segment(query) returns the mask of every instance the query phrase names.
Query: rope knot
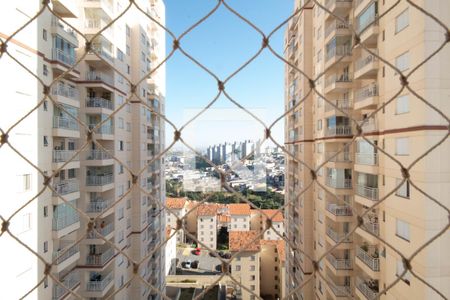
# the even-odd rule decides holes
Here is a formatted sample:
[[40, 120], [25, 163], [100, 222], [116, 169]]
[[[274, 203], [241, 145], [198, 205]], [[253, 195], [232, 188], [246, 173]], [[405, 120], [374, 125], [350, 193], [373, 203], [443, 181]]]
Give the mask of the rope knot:
[[312, 79], [307, 80], [309, 81], [309, 85], [311, 89], [314, 89], [316, 85], [314, 80]]
[[133, 262], [133, 273], [136, 274], [138, 273], [139, 269], [139, 264], [138, 264], [135, 262]]
[[272, 226], [272, 219], [267, 218], [265, 224], [266, 222], [265, 226], [266, 224], [266, 230], [271, 228]]
[[218, 83], [218, 87], [219, 91], [223, 91], [225, 88], [224, 83], [223, 82], [219, 80]]
[[6, 133], [4, 133], [0, 135], [0, 145], [2, 145], [8, 142], [9, 135]]
[[86, 133], [86, 139], [88, 142], [92, 142], [93, 138], [93, 132], [92, 130], [94, 129], [88, 129]]
[[176, 224], [176, 230], [178, 230], [182, 229], [183, 221], [181, 219], [177, 219]]
[[175, 39], [173, 42], [173, 49], [175, 50], [179, 48], [180, 47], [180, 43], [179, 40]]
[[357, 124], [356, 127], [357, 135], [360, 136], [363, 132], [363, 130], [360, 124]]
[[359, 35], [355, 35], [354, 40], [354, 44], [356, 45], [360, 44], [361, 40]]
[[49, 275], [51, 271], [52, 265], [47, 263], [45, 265], [44, 273], [45, 275]]
[[90, 41], [86, 41], [85, 46], [85, 51], [88, 52], [92, 50], [92, 42]]
[[2, 233], [6, 232], [9, 228], [10, 222], [8, 221], [3, 221], [1, 227], [1, 233]]
[[262, 42], [262, 48], [266, 48], [269, 44], [269, 38], [265, 36], [264, 35]]
[[48, 186], [50, 183], [52, 177], [45, 175], [44, 174], [44, 178], [43, 185]]
[[357, 216], [357, 225], [358, 227], [362, 226], [364, 222], [363, 223], [363, 218], [361, 216]]
[[445, 35], [446, 44], [447, 43], [449, 43], [450, 41], [450, 31], [447, 31]]
[[222, 262], [222, 267], [221, 265], [222, 269], [222, 273], [228, 273], [229, 267], [228, 268], [229, 264], [226, 262]]
[[44, 6], [48, 6], [50, 2], [50, 0], [42, 0], [42, 5]]
[[7, 47], [8, 47], [7, 43], [1, 43], [0, 48], [0, 54], [6, 53], [7, 51]]
[[318, 271], [319, 269], [319, 265], [317, 261], [312, 261], [312, 264], [314, 271]]
[[409, 170], [403, 167], [402, 166], [401, 171], [402, 175], [404, 179], [409, 179], [410, 177], [410, 175]]
[[315, 171], [313, 170], [310, 171], [311, 177], [313, 181], [317, 179], [317, 175]]
[[400, 82], [402, 86], [407, 86], [409, 83], [406, 76], [402, 75], [400, 77]]
[[87, 232], [91, 232], [92, 231], [94, 227], [94, 223], [92, 219], [87, 223]]
[[412, 268], [411, 264], [409, 260], [403, 257], [402, 259], [403, 265], [405, 269], [410, 271]]
[[271, 130], [268, 128], [266, 128], [265, 131], [265, 138], [268, 139], [271, 135]]
[[135, 184], [137, 183], [139, 177], [137, 175], [133, 174], [132, 175], [132, 183]]
[[132, 94], [135, 93], [137, 88], [136, 85], [132, 84], [130, 84], [130, 91]]
[[177, 130], [174, 132], [174, 140], [177, 141], [181, 138], [181, 132]]
[[47, 96], [50, 94], [50, 86], [44, 85], [43, 88], [43, 94]]

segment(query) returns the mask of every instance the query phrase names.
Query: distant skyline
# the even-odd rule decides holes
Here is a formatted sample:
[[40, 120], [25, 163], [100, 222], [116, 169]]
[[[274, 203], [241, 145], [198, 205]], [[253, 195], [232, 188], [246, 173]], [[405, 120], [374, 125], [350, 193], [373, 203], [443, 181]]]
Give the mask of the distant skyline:
[[[262, 38], [256, 31], [225, 8], [221, 6], [211, 17], [184, 37], [180, 43], [184, 50], [207, 67], [223, 81], [257, 52], [261, 46]], [[225, 89], [233, 99], [257, 115], [268, 125], [284, 112], [284, 63], [273, 55], [269, 50], [265, 49], [257, 58], [227, 83]], [[183, 125], [190, 116], [204, 108], [218, 94], [217, 81], [178, 51], [167, 62], [166, 116], [177, 126]], [[263, 137], [265, 127], [242, 112], [222, 94], [213, 106], [215, 112], [209, 111], [201, 118], [189, 125], [183, 133], [183, 138], [196, 148], [202, 148], [209, 145], [231, 140], [259, 139]], [[292, 13], [293, 1], [255, 0], [241, 1], [231, 0], [226, 3], [257, 25], [267, 35]], [[218, 2], [205, 0], [193, 1], [183, 1], [167, 0], [166, 5], [166, 26], [177, 36], [211, 10]], [[270, 43], [274, 50], [283, 55], [284, 26], [272, 36]], [[273, 135], [282, 145], [284, 137], [284, 120], [280, 120], [273, 130]], [[171, 143], [173, 136], [173, 129], [166, 125], [166, 141]], [[170, 36], [166, 38], [167, 54], [171, 51], [173, 42]], [[223, 119], [228, 112], [232, 113], [233, 123]]]

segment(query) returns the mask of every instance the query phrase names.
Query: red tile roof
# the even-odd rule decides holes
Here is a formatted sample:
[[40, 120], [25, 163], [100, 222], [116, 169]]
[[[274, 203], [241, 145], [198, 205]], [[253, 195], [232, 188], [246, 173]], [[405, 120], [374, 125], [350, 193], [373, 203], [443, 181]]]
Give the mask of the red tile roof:
[[[279, 210], [273, 209], [262, 209], [262, 212], [270, 218], [272, 219], [272, 222], [283, 222], [284, 220], [283, 212]], [[267, 218], [265, 216], [261, 214], [264, 220], [265, 219]]]
[[241, 203], [237, 204], [229, 204], [228, 206], [230, 215], [248, 215], [250, 216], [251, 211], [250, 209], [250, 205], [245, 203]]
[[198, 206], [198, 210], [197, 212], [198, 216], [215, 216], [217, 213], [217, 208], [218, 208], [217, 204], [211, 204], [207, 203], [209, 204], [200, 204], [202, 205]]
[[185, 206], [186, 202], [186, 198], [175, 198], [167, 197], [166, 200], [166, 205], [168, 208], [175, 209], [181, 209]]
[[258, 232], [254, 230], [248, 231], [233, 231], [229, 232], [229, 247], [230, 251], [260, 251], [260, 243], [257, 238]]

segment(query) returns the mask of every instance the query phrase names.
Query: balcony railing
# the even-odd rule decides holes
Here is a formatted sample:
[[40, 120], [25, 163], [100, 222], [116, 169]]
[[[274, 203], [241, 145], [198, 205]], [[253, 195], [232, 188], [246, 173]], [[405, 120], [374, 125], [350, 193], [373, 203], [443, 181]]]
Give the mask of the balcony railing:
[[347, 136], [352, 134], [352, 129], [350, 125], [338, 125], [335, 127], [330, 127], [326, 128], [326, 135], [329, 136]]
[[99, 55], [105, 58], [111, 62], [115, 61], [114, 60], [113, 55], [112, 57], [111, 51], [107, 50], [106, 46], [99, 43], [93, 43], [92, 46], [92, 50], [88, 52], [94, 54], [94, 51]]
[[63, 63], [68, 65], [72, 66], [74, 65], [76, 60], [75, 56], [60, 49], [54, 48], [53, 47], [52, 58], [52, 59]]
[[327, 77], [325, 81], [325, 85], [326, 87], [337, 83], [347, 83], [352, 82], [352, 74], [346, 73], [344, 74], [334, 74], [330, 76]]
[[99, 254], [88, 255], [87, 258], [86, 264], [89, 265], [103, 266], [104, 265], [114, 256], [114, 251], [113, 249], [109, 249], [104, 252], [105, 253]]
[[[352, 103], [351, 100], [345, 99], [341, 100], [333, 100], [329, 102], [331, 102], [340, 109], [345, 112], [346, 112], [352, 107]], [[326, 103], [325, 106], [325, 111], [328, 112], [336, 109], [337, 108], [328, 103]]]
[[112, 272], [111, 272], [103, 278], [100, 277], [99, 280], [91, 280], [87, 282], [87, 290], [90, 291], [102, 291], [111, 283], [113, 279], [113, 275]]
[[[378, 58], [372, 54], [369, 54], [364, 57], [356, 61], [356, 71], [357, 71], [374, 62], [378, 60]], [[370, 49], [371, 51], [376, 53], [377, 55], [378, 53], [379, 52], [375, 49]]]
[[107, 152], [103, 150], [89, 150], [88, 153], [87, 160], [103, 160], [112, 159], [112, 155]]
[[357, 250], [356, 256], [362, 261], [371, 269], [374, 271], [379, 271], [380, 269], [380, 260], [377, 253], [377, 256], [375, 257], [366, 252], [370, 250], [371, 252], [378, 253], [376, 247], [371, 246], [367, 251], [359, 247]]
[[329, 203], [327, 206], [327, 210], [336, 216], [352, 216], [352, 209], [350, 206], [344, 205], [338, 205], [333, 203]]
[[375, 83], [373, 83], [363, 87], [357, 91], [356, 92], [356, 97], [355, 97], [357, 102], [365, 100], [365, 99], [378, 96], [378, 85]]
[[52, 226], [53, 230], [61, 230], [70, 226], [78, 222], [79, 222], [79, 216], [77, 212], [72, 209], [74, 208], [69, 207], [67, 208], [68, 212], [63, 213], [62, 212], [60, 216], [54, 216], [53, 220], [52, 221]]
[[325, 2], [325, 6], [326, 8], [330, 8], [333, 5], [337, 3], [350, 3], [353, 1], [351, 0], [326, 0]]
[[[79, 252], [79, 245], [75, 245], [67, 249], [66, 253], [65, 250], [65, 249], [53, 252], [53, 260], [57, 259], [55, 263], [58, 265], [74, 255]], [[62, 254], [63, 252], [65, 253], [64, 254]]]
[[[327, 234], [330, 238], [336, 242], [339, 242], [345, 237], [346, 233], [338, 233], [331, 228], [332, 227], [327, 227]], [[352, 242], [351, 236], [347, 237], [341, 242], [345, 243], [348, 243]]]
[[52, 89], [52, 94], [62, 96], [76, 100], [78, 100], [78, 91], [77, 89], [65, 84], [61, 84], [59, 81]]
[[97, 200], [93, 201], [92, 201], [88, 203], [87, 208], [87, 212], [97, 213], [102, 212], [108, 209], [110, 206], [112, 202], [112, 200], [95, 199]]
[[377, 222], [373, 222], [366, 219], [364, 219], [363, 226], [366, 230], [372, 233], [377, 236], [379, 236], [379, 223]]
[[330, 278], [327, 279], [332, 283], [328, 285], [337, 297], [351, 297], [351, 286], [347, 285], [336, 285], [332, 279]]
[[71, 35], [76, 38], [76, 32], [69, 26], [60, 21], [57, 17], [53, 16], [52, 17], [51, 23], [52, 27], [56, 27], [61, 29], [65, 31], [67, 33]]
[[378, 163], [378, 154], [376, 153], [356, 153], [356, 162], [357, 164], [368, 165], [377, 165]]
[[[111, 233], [114, 229], [113, 225], [114, 224], [110, 223], [101, 228], [101, 225], [96, 227], [97, 232], [104, 237]], [[96, 232], [92, 231], [88, 233], [87, 237], [91, 239], [94, 239], [98, 237], [98, 235]]]
[[326, 27], [325, 32], [325, 37], [328, 37], [332, 31], [342, 29], [347, 29], [349, 28], [349, 24], [338, 20], [334, 20], [330, 25]]
[[86, 105], [87, 107], [104, 108], [112, 110], [114, 109], [113, 104], [114, 103], [110, 100], [99, 97], [88, 97], [86, 101]]
[[112, 175], [114, 174], [106, 174], [104, 175], [95, 175], [87, 176], [87, 179], [86, 184], [89, 186], [101, 186], [113, 183], [114, 176]]
[[53, 128], [57, 128], [62, 129], [77, 131], [79, 130], [79, 125], [73, 118], [69, 117], [64, 117], [54, 116], [53, 119]]
[[360, 33], [368, 27], [369, 27], [370, 24], [377, 24], [378, 21], [375, 21], [378, 16], [377, 14], [372, 14], [365, 18], [364, 18], [362, 22], [358, 22], [356, 27], [356, 31], [359, 33]]
[[80, 275], [78, 271], [73, 271], [60, 280], [61, 282], [65, 287], [65, 288], [58, 284], [58, 285], [54, 284], [53, 289], [52, 300], [58, 300], [62, 298], [70, 292], [66, 289], [73, 290], [79, 283], [80, 285]]
[[[328, 51], [326, 54], [326, 61], [327, 61], [337, 56], [339, 57], [344, 56], [349, 56], [352, 54], [352, 50], [350, 46], [344, 45], [339, 45], [341, 46], [337, 46], [329, 50]], [[352, 80], [347, 80], [344, 82], [348, 82]]]
[[[95, 133], [101, 134], [105, 134], [109, 135], [113, 134], [113, 127], [110, 125], [101, 125], [100, 127], [95, 130]], [[96, 124], [89, 124], [89, 129], [92, 129], [96, 127], [98, 125]]]
[[366, 120], [362, 126], [362, 128], [363, 132], [372, 132], [377, 130], [377, 123], [375, 119], [374, 118], [370, 118]]
[[342, 179], [338, 180], [337, 178], [331, 177], [327, 177], [326, 180], [326, 185], [331, 187], [333, 188], [337, 188], [350, 189], [352, 186], [352, 179]]
[[325, 156], [327, 161], [334, 162], [351, 162], [351, 153], [349, 152], [345, 152], [326, 152], [326, 154]]
[[53, 162], [58, 163], [65, 162], [69, 160], [74, 161], [78, 161], [79, 159], [78, 155], [73, 158], [72, 158], [76, 151], [72, 150], [53, 150]]
[[327, 260], [332, 264], [335, 269], [340, 270], [350, 270], [353, 268], [351, 259], [339, 259], [335, 257], [331, 254], [327, 255]]
[[100, 72], [90, 71], [92, 72], [87, 72], [86, 76], [86, 80], [91, 81], [102, 81], [108, 84], [113, 85], [114, 83], [112, 76], [108, 75], [104, 73]]
[[359, 291], [369, 300], [374, 299], [377, 297], [379, 290], [378, 291], [378, 286], [369, 287], [369, 282], [366, 281], [358, 277], [356, 277], [356, 285]]
[[68, 180], [64, 180], [57, 182], [56, 181], [53, 185], [53, 187], [59, 195], [64, 195], [76, 192], [80, 191], [79, 190], [79, 184], [78, 179], [70, 179]]
[[85, 0], [88, 2], [96, 2], [105, 6], [106, 6], [106, 7], [109, 11], [110, 12], [112, 13], [113, 9], [113, 6], [111, 2], [107, 0]]
[[376, 201], [378, 200], [378, 188], [374, 187], [371, 187], [360, 184], [357, 184], [357, 187], [356, 192], [358, 195], [371, 200]]
[[107, 27], [108, 26], [108, 22], [102, 19], [95, 19], [89, 18], [91, 19], [85, 19], [85, 28], [88, 29], [95, 29], [98, 31], [99, 31], [107, 26], [106, 30], [104, 31], [103, 32], [107, 34], [112, 34], [112, 27]]

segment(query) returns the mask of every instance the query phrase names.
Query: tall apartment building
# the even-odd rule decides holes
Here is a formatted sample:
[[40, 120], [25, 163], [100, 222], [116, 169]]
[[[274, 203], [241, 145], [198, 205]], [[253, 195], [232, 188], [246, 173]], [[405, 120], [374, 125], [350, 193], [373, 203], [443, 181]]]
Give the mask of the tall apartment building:
[[[329, 192], [316, 185], [299, 197], [295, 197], [311, 180], [311, 171], [287, 156], [287, 183], [286, 200], [294, 204], [286, 209], [286, 235], [298, 248], [316, 259], [339, 243], [319, 265], [319, 272], [332, 283], [328, 284], [318, 276], [294, 295], [296, 299], [341, 299], [345, 298], [372, 299], [404, 271], [399, 254], [375, 237], [382, 238], [407, 257], [436, 234], [447, 224], [447, 213], [407, 182], [363, 218], [363, 225], [352, 235], [340, 242], [357, 223], [357, 217], [391, 192], [402, 180], [401, 168], [391, 159], [359, 137], [346, 147], [356, 132], [355, 126], [348, 116], [360, 121], [367, 119], [362, 129], [368, 139], [407, 166], [446, 135], [448, 128], [446, 121], [406, 89], [397, 94], [401, 87], [399, 74], [355, 43], [355, 37], [348, 24], [359, 34], [360, 42], [407, 74], [443, 43], [445, 32], [434, 21], [403, 0], [387, 13], [395, 0], [324, 0], [323, 4], [332, 12], [348, 22], [344, 23], [311, 3], [298, 15], [289, 22], [285, 37], [285, 58], [313, 78], [324, 72], [316, 84], [318, 90], [349, 116], [335, 108], [313, 93], [286, 118], [286, 139], [290, 152], [313, 168], [329, 159], [317, 174], [317, 179]], [[447, 100], [450, 86], [449, 65], [450, 49], [446, 47], [411, 76], [408, 80], [411, 88], [448, 116], [450, 108]], [[410, 170], [411, 179], [423, 190], [448, 207], [449, 203], [446, 197], [450, 189], [448, 156], [449, 144], [447, 140]], [[445, 295], [450, 295], [448, 280], [449, 261], [445, 256], [450, 245], [449, 235], [445, 235], [424, 249], [412, 262], [413, 270]], [[402, 280], [383, 295], [380, 299], [440, 299], [436, 293], [407, 272]], [[298, 251], [290, 249], [287, 253], [286, 269], [287, 273], [286, 284], [287, 294], [309, 277], [313, 271], [310, 261]], [[285, 71], [285, 109], [291, 109], [310, 90], [308, 79], [287, 65]], [[447, 25], [450, 21], [450, 3], [446, 1], [414, 1]], [[370, 114], [393, 97], [393, 101], [370, 118]], [[305, 1], [295, 1], [295, 9], [303, 5]], [[376, 17], [385, 14], [379, 21], [373, 22]]]
[[[85, 145], [87, 132], [69, 113], [92, 128], [107, 118], [131, 96], [129, 81], [136, 82], [164, 57], [164, 34], [156, 24], [134, 8], [98, 36], [91, 45], [104, 60], [90, 52], [84, 57], [85, 39], [46, 10], [7, 44], [9, 52], [47, 85], [57, 78], [49, 93], [56, 103], [47, 99], [9, 134], [11, 142], [43, 175], [6, 146], [1, 148], [0, 159], [2, 166], [1, 179], [7, 188], [3, 189], [3, 196], [14, 201], [3, 201], [0, 205], [1, 215], [6, 218], [37, 194], [38, 196], [12, 219], [10, 228], [17, 237], [48, 262], [54, 262], [50, 272], [67, 287], [85, 298], [103, 299], [121, 287], [133, 274], [131, 263], [94, 232], [86, 233], [87, 220], [80, 217], [75, 208], [95, 218], [94, 227], [103, 238], [114, 244], [136, 261], [143, 259], [165, 237], [164, 214], [158, 213], [157, 204], [152, 200], [164, 201], [165, 192], [161, 175], [163, 162], [157, 161], [144, 170], [138, 183], [146, 192], [135, 189], [127, 194], [133, 183], [127, 168], [136, 173], [163, 148], [164, 132], [161, 119], [139, 104], [127, 104], [110, 119], [95, 130], [94, 141]], [[0, 59], [2, 88], [4, 94], [14, 105], [3, 104], [0, 114], [1, 128], [7, 129], [41, 101], [44, 90], [43, 85], [11, 59], [5, 55]], [[2, 292], [5, 298], [14, 299], [21, 297], [43, 278], [45, 266], [37, 257], [8, 237], [3, 235], [0, 242], [4, 254], [0, 263], [8, 271], [0, 275], [5, 287]], [[109, 23], [129, 4], [126, 0], [51, 0], [50, 6], [56, 14], [75, 27], [89, 39]], [[35, 15], [41, 7], [41, 1], [15, 1], [2, 4], [0, 34], [3, 40]], [[146, 103], [156, 111], [164, 113], [164, 67], [135, 87], [137, 92]], [[154, 286], [164, 290], [164, 251], [158, 250], [140, 266], [139, 273]], [[115, 295], [115, 299], [158, 299], [156, 292], [137, 282], [132, 282]], [[61, 299], [68, 296], [68, 291], [48, 278], [30, 296], [39, 299]], [[137, 2], [144, 10], [164, 24], [164, 4], [160, 0], [142, 1]], [[49, 175], [61, 168], [50, 184], [70, 205], [48, 189], [43, 190], [44, 174]], [[83, 151], [73, 160], [72, 156], [83, 147]], [[74, 69], [70, 69], [78, 59], [82, 60]], [[72, 246], [78, 239], [84, 239], [78, 245]], [[123, 165], [112, 158], [112, 153]], [[126, 75], [121, 76], [113, 67]]]

